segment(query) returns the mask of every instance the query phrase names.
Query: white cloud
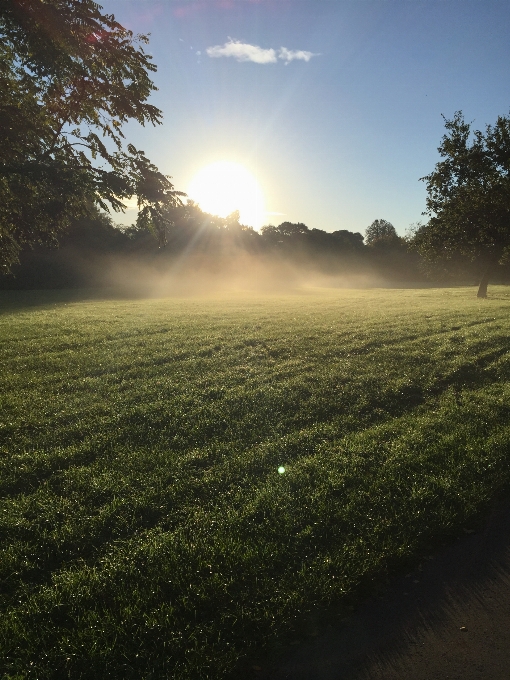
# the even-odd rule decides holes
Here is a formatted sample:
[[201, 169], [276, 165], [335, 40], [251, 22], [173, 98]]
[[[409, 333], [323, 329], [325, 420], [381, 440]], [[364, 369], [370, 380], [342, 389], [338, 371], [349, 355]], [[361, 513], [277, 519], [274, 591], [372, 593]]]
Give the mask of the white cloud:
[[302, 60], [308, 62], [314, 56], [319, 56], [316, 54], [308, 51], [300, 50], [290, 50], [282, 46], [279, 51], [278, 56], [280, 59], [284, 60], [286, 64], [294, 60]]
[[249, 61], [260, 64], [277, 63], [276, 51], [272, 48], [268, 49], [264, 49], [258, 46], [240, 42], [231, 39], [222, 46], [218, 45], [207, 48], [206, 52], [208, 56], [213, 58], [226, 57], [232, 57], [241, 62]]
[[239, 62], [245, 62], [247, 61], [260, 64], [276, 64], [279, 58], [287, 64], [294, 60], [302, 60], [307, 62], [314, 56], [318, 55], [309, 51], [299, 50], [290, 50], [282, 46], [278, 51], [272, 48], [264, 49], [257, 45], [253, 45], [229, 38], [229, 41], [222, 45], [218, 45], [207, 48], [206, 53], [210, 58], [229, 57], [235, 58]]

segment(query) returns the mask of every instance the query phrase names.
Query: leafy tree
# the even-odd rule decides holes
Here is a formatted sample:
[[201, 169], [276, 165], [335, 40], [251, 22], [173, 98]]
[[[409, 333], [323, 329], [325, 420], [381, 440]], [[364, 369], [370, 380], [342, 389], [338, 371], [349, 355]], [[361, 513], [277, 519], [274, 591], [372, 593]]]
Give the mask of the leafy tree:
[[365, 231], [365, 243], [369, 246], [373, 246], [378, 243], [384, 242], [386, 243], [397, 242], [399, 238], [394, 226], [386, 220], [382, 219], [376, 219]]
[[264, 241], [271, 245], [275, 245], [280, 242], [281, 242], [282, 238], [280, 233], [278, 229], [275, 225], [268, 224], [261, 227], [260, 232], [262, 237]]
[[308, 233], [309, 231], [308, 227], [302, 223], [291, 223], [286, 221], [282, 223], [278, 226], [278, 230], [281, 235], [285, 237], [294, 237], [299, 235]]
[[104, 277], [111, 269], [112, 257], [120, 264], [119, 256], [123, 256], [128, 250], [131, 241], [125, 229], [120, 229], [113, 224], [110, 216], [96, 208], [91, 207], [89, 213], [77, 219], [73, 219], [69, 227], [59, 240], [58, 248], [53, 247], [38, 246], [20, 253], [19, 262], [12, 266], [10, 274], [0, 277], [0, 289], [72, 288], [104, 284]]
[[161, 112], [147, 101], [155, 87], [149, 77], [156, 69], [142, 47], [148, 38], [125, 29], [112, 16], [101, 13], [102, 8], [92, 0], [0, 0], [0, 265], [8, 269], [24, 245], [49, 242], [67, 227], [72, 219], [88, 213], [97, 204], [103, 209], [124, 210], [123, 200], [137, 196], [140, 220], [157, 234], [162, 244], [168, 219], [168, 206], [177, 205], [181, 195], [140, 150], [129, 144], [124, 148], [123, 125], [130, 120], [156, 125], [161, 122]]
[[354, 233], [347, 230], [337, 230], [330, 235], [335, 239], [335, 242], [342, 245], [345, 249], [350, 250], [361, 250], [363, 247], [363, 237], [359, 232]]
[[267, 245], [283, 247], [288, 247], [289, 244], [295, 242], [301, 242], [304, 236], [308, 235], [310, 230], [304, 223], [298, 223], [284, 222], [277, 226], [271, 225], [262, 226], [261, 233], [263, 240]]
[[414, 242], [423, 256], [432, 261], [455, 261], [460, 256], [466, 256], [477, 265], [482, 275], [477, 295], [483, 298], [487, 297], [487, 286], [498, 265], [507, 263], [510, 255], [510, 117], [498, 117], [495, 126], [488, 125], [483, 133], [477, 130], [471, 131], [471, 125], [465, 122], [462, 112], [458, 111], [451, 120], [445, 119], [446, 132], [438, 149], [443, 160], [437, 163], [433, 172], [423, 178], [427, 186], [427, 213], [430, 217], [430, 221], [416, 232]]

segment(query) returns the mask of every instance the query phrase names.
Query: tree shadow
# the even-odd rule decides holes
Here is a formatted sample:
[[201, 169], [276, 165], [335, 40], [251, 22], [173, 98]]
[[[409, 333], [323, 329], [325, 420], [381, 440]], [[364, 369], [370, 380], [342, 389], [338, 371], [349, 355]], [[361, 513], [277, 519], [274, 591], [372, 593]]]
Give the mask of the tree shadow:
[[318, 638], [283, 650], [276, 661], [268, 655], [267, 660], [258, 662], [263, 670], [253, 675], [261, 680], [420, 680], [460, 677], [466, 680], [477, 678], [507, 679], [510, 666], [510, 648], [508, 644], [508, 630], [510, 622], [510, 501], [506, 499], [479, 530], [465, 529], [465, 533], [454, 543], [427, 558], [412, 573], [396, 577], [380, 597], [372, 595], [354, 614], [322, 631]]
[[0, 315], [21, 312], [35, 308], [52, 309], [69, 304], [90, 301], [121, 300], [138, 299], [135, 295], [113, 288], [67, 288], [65, 289], [30, 290], [0, 290]]

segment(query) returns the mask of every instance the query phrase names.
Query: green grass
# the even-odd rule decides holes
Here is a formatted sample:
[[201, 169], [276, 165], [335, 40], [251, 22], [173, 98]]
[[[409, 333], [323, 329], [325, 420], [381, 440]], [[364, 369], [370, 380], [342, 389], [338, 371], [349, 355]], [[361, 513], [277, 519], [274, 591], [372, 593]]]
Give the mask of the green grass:
[[375, 576], [416, 556], [434, 539], [457, 530], [483, 509], [509, 480], [510, 422], [510, 292], [494, 287], [489, 300], [476, 300], [473, 289], [429, 290], [321, 291], [285, 296], [234, 296], [224, 299], [78, 300], [76, 293], [2, 294], [0, 419], [1, 623], [0, 674], [7, 678], [174, 678], [179, 679], [224, 678], [255, 646], [284, 638], [314, 606], [345, 603]]

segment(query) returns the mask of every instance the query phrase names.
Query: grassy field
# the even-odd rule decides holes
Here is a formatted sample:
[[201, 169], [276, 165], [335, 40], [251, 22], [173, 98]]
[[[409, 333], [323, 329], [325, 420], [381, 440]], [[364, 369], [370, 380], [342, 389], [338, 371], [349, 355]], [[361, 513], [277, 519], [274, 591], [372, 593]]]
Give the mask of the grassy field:
[[226, 678], [241, 658], [261, 645], [300, 637], [309, 611], [317, 605], [340, 607], [383, 573], [420, 556], [430, 543], [465, 526], [510, 480], [510, 290], [494, 287], [488, 300], [476, 300], [474, 289], [340, 291], [326, 290], [282, 296], [231, 295], [228, 299], [80, 299], [77, 293], [4, 293], [0, 299], [1, 399], [0, 427], [1, 617], [0, 675], [6, 678], [168, 678], [192, 680]]

